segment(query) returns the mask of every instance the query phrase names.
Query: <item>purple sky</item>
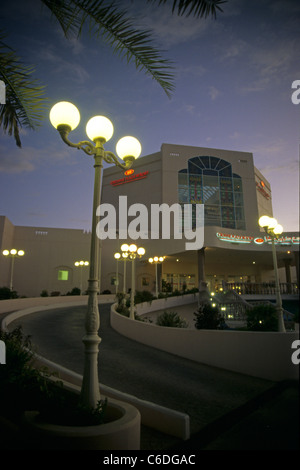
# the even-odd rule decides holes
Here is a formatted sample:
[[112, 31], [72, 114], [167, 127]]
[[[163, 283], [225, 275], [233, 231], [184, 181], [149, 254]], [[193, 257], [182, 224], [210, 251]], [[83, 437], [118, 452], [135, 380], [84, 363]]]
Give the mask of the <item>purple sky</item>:
[[176, 88], [170, 100], [157, 83], [112, 53], [111, 49], [100, 40], [94, 39], [85, 34], [78, 40], [66, 40], [56, 22], [38, 0], [2, 0], [0, 7], [1, 23], [7, 34], [6, 42], [16, 49], [23, 61], [36, 67], [35, 77], [45, 84], [49, 105], [39, 131], [22, 131], [22, 149], [17, 148], [13, 139], [0, 133], [0, 214], [5, 215], [16, 225], [90, 229], [92, 216], [93, 160], [83, 152], [68, 148], [60, 139], [48, 119], [50, 107], [58, 101], [65, 100], [75, 103], [81, 112], [81, 123], [70, 136], [72, 141], [86, 140], [85, 125], [88, 119], [96, 114], [107, 115], [114, 124], [115, 133], [105, 148], [114, 152], [116, 143], [123, 135], [135, 135], [142, 144], [142, 156], [159, 151], [162, 143], [168, 143], [253, 152], [255, 165], [271, 183], [274, 215], [287, 231], [299, 231], [299, 142], [300, 106], [292, 103], [292, 82], [300, 79], [299, 42], [300, 4], [298, 0], [229, 0], [216, 20], [185, 18], [170, 15], [170, 8], [147, 6], [143, 0], [120, 2], [134, 14], [142, 27], [153, 29], [157, 45], [165, 51], [164, 56], [176, 63]]

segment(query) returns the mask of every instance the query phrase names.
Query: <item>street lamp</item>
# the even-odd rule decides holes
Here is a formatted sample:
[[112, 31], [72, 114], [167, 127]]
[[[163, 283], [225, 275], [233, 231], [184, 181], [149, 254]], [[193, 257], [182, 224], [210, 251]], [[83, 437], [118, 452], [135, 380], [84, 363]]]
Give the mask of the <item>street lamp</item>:
[[154, 262], [156, 269], [156, 296], [158, 299], [158, 264], [162, 263], [164, 261], [164, 257], [160, 257], [154, 256], [156, 257], [150, 258], [148, 260], [150, 264], [153, 264]]
[[82, 261], [77, 261], [73, 264], [77, 267], [80, 267], [80, 295], [82, 295], [82, 269], [84, 266], [88, 266], [90, 262], [86, 261], [80, 260]]
[[278, 319], [278, 331], [285, 332], [285, 328], [283, 316], [282, 299], [281, 299], [279, 282], [277, 260], [276, 253], [275, 240], [283, 231], [283, 227], [279, 224], [278, 224], [276, 219], [266, 216], [262, 216], [259, 220], [259, 226], [263, 228], [268, 235], [269, 235], [271, 239], [272, 249], [273, 262], [275, 277], [276, 303], [276, 307]]
[[139, 247], [139, 248], [134, 244], [129, 245], [125, 244], [121, 246], [122, 254], [122, 255], [124, 259], [132, 261], [132, 276], [131, 289], [130, 310], [130, 319], [134, 319], [134, 305], [135, 285], [135, 260], [136, 258], [140, 258], [145, 254], [145, 250], [143, 247]]
[[68, 138], [69, 133], [76, 128], [80, 120], [80, 114], [76, 106], [71, 103], [63, 101], [54, 105], [50, 112], [50, 120], [52, 124], [58, 131], [62, 139], [68, 146], [82, 150], [88, 155], [94, 157], [94, 166], [95, 170], [92, 221], [91, 246], [90, 253], [90, 268], [88, 284], [88, 305], [85, 324], [86, 332], [82, 340], [85, 346], [85, 361], [81, 392], [81, 399], [84, 405], [95, 408], [100, 399], [98, 372], [98, 347], [101, 340], [98, 335], [100, 323], [97, 294], [99, 289], [99, 244], [96, 238], [96, 231], [101, 195], [101, 172], [103, 165], [103, 160], [108, 163], [114, 164], [122, 169], [129, 169], [141, 152], [141, 146], [138, 140], [133, 137], [127, 136], [119, 140], [116, 149], [118, 155], [125, 163], [121, 163], [113, 153], [104, 150], [103, 144], [109, 140], [113, 134], [113, 125], [110, 120], [103, 116], [96, 116], [91, 118], [86, 125], [86, 133], [91, 141], [81, 141], [73, 144]]
[[117, 252], [117, 253], [114, 254], [114, 258], [116, 259], [116, 295], [118, 292], [118, 286], [119, 282], [118, 275], [118, 263], [121, 257], [121, 254]]
[[15, 258], [23, 257], [25, 253], [23, 250], [20, 250], [13, 249], [9, 250], [3, 250], [2, 254], [7, 257], [9, 257], [11, 258], [11, 262], [10, 281], [10, 290], [12, 293], [13, 289], [13, 280], [14, 262]]

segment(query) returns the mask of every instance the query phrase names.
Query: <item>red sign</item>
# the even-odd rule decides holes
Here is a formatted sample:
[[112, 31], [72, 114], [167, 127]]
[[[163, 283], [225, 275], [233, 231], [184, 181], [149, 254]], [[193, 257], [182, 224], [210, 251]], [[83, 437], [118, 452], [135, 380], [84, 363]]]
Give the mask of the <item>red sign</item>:
[[263, 181], [260, 182], [261, 186], [257, 181], [256, 184], [257, 189], [266, 199], [270, 199], [270, 196], [264, 188], [265, 187], [266, 187], [264, 183], [263, 182]]
[[133, 169], [128, 169], [130, 170], [127, 170], [123, 173], [127, 176], [131, 175], [135, 172], [134, 171]]
[[123, 184], [132, 182], [146, 178], [149, 173], [149, 171], [145, 171], [145, 172], [138, 173], [136, 174], [132, 174], [128, 176], [126, 176], [120, 179], [111, 181], [110, 184], [114, 186], [122, 185]]

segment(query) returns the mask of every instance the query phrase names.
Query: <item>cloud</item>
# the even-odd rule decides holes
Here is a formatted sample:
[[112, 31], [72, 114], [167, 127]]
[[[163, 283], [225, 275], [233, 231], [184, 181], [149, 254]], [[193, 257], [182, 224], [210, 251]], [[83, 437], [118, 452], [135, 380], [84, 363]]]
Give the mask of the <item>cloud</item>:
[[51, 146], [51, 145], [46, 148], [41, 148], [29, 146], [21, 148], [13, 147], [9, 149], [4, 145], [0, 145], [0, 172], [8, 174], [15, 174], [33, 172], [46, 162], [47, 162], [47, 166], [63, 164], [72, 165], [76, 164], [76, 160], [72, 157], [70, 148], [56, 150], [55, 145]]
[[157, 5], [147, 6], [143, 5], [142, 9], [138, 9], [138, 5], [134, 4], [133, 8], [128, 10], [131, 15], [135, 16], [143, 29], [151, 30], [159, 41], [165, 45], [163, 46], [169, 48], [195, 39], [204, 34], [212, 24], [210, 23], [210, 19], [200, 20], [191, 16], [190, 17], [180, 16], [171, 13], [170, 5], [161, 5], [157, 9]]
[[210, 97], [212, 101], [216, 100], [217, 98], [221, 93], [216, 87], [212, 86], [209, 88], [209, 92], [208, 92]]
[[47, 61], [48, 65], [54, 64], [53, 65], [52, 71], [58, 76], [62, 76], [78, 84], [82, 84], [86, 82], [86, 80], [90, 78], [90, 75], [84, 67], [80, 64], [74, 61], [70, 61], [60, 56], [55, 52], [53, 47], [51, 45], [47, 48], [40, 51], [40, 60]]

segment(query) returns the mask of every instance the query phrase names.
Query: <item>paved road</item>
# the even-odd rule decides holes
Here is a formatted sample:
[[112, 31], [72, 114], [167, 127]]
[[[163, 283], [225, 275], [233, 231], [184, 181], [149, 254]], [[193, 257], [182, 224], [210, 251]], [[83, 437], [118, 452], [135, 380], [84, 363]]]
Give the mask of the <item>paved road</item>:
[[[143, 428], [141, 447], [145, 449], [164, 449], [179, 445], [183, 448], [190, 445], [202, 448], [215, 444], [205, 442], [218, 439], [218, 433], [224, 433], [229, 427], [234, 432], [238, 432], [232, 427], [235, 422], [239, 423], [241, 417], [252, 416], [251, 432], [257, 437], [259, 432], [263, 431], [259, 419], [255, 428], [255, 418], [251, 413], [260, 407], [256, 397], [267, 397], [268, 404], [276, 395], [272, 382], [210, 367], [160, 351], [123, 337], [110, 327], [109, 318], [110, 304], [99, 305], [101, 324], [99, 334], [101, 338], [99, 357], [99, 382], [142, 399], [186, 413], [190, 416], [192, 440], [185, 443], [174, 438]], [[32, 314], [19, 320], [15, 324], [11, 324], [10, 329], [17, 324], [22, 324], [24, 333], [30, 334], [39, 354], [80, 374], [83, 372], [83, 350], [82, 337], [84, 333], [85, 306], [51, 309]], [[291, 424], [294, 414], [290, 411], [288, 419], [284, 411], [285, 420], [290, 427], [289, 431], [292, 436]], [[233, 444], [230, 435], [226, 439], [226, 443], [219, 442], [219, 449]], [[292, 401], [285, 399], [284, 404], [288, 401], [295, 407], [295, 391]], [[256, 437], [256, 445], [264, 445]], [[275, 427], [280, 425], [275, 419]], [[278, 442], [274, 448], [278, 449]], [[266, 399], [259, 398], [261, 402]], [[218, 422], [217, 426], [211, 424]]]

